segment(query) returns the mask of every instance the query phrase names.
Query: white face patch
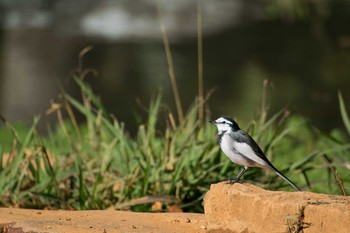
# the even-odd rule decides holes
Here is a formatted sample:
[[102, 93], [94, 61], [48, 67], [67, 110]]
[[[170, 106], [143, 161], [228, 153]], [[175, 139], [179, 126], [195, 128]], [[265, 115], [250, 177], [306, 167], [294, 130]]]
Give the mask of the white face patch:
[[219, 133], [225, 131], [231, 130], [231, 122], [230, 122], [224, 118], [223, 117], [219, 117], [221, 118], [218, 118], [215, 122], [218, 129]]

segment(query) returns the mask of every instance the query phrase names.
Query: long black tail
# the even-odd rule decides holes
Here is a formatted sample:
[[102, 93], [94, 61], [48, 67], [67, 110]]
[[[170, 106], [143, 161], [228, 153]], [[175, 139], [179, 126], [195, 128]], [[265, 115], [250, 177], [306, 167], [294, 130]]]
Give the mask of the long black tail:
[[273, 169], [278, 176], [279, 176], [286, 181], [293, 187], [297, 190], [300, 191], [302, 190], [297, 186], [285, 176], [275, 168], [273, 166]]

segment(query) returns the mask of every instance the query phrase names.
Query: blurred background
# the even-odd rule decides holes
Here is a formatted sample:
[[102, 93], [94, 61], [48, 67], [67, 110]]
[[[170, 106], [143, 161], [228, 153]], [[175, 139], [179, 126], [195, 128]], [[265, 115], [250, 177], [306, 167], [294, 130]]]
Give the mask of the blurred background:
[[337, 92], [341, 89], [346, 103], [350, 104], [350, 1], [274, 0], [247, 1], [243, 0], [133, 0], [76, 1], [66, 0], [0, 0], [0, 114], [10, 122], [22, 121], [30, 124], [34, 115], [43, 114], [50, 106], [50, 101], [58, 97], [60, 84], [69, 92], [79, 94], [71, 75], [78, 64], [78, 53], [88, 45], [93, 45], [93, 50], [84, 56], [84, 67], [95, 69], [98, 73], [96, 77], [90, 75], [87, 79], [108, 110], [120, 120], [126, 122], [127, 130], [134, 131], [137, 126], [137, 115], [142, 113], [142, 104], [147, 106], [152, 96], [162, 92], [164, 102], [176, 111], [161, 32], [158, 6], [161, 11], [171, 46], [176, 76], [184, 109], [194, 101], [198, 91], [197, 19], [199, 10], [202, 17], [204, 84], [205, 94], [214, 89], [208, 104], [213, 119], [221, 115], [233, 116], [240, 122], [250, 121], [260, 105], [264, 80], [269, 79], [268, 98], [271, 110], [276, 111], [286, 106], [293, 112], [306, 116], [319, 128], [326, 131], [343, 125], [341, 119], [338, 106]]

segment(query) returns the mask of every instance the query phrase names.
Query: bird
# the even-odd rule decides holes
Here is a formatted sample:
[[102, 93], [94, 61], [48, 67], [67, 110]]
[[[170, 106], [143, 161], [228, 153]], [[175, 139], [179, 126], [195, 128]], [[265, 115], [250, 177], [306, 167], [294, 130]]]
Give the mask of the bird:
[[255, 141], [248, 133], [241, 129], [237, 123], [232, 119], [228, 117], [221, 117], [214, 121], [212, 119], [208, 122], [215, 124], [218, 130], [218, 142], [221, 148], [224, 153], [232, 162], [243, 166], [243, 169], [239, 173], [236, 178], [227, 181], [231, 184], [239, 182], [244, 173], [251, 167], [257, 167], [274, 171], [275, 173], [287, 182], [298, 191], [302, 190], [297, 186], [285, 176], [276, 168], [272, 164], [267, 158], [259, 146]]

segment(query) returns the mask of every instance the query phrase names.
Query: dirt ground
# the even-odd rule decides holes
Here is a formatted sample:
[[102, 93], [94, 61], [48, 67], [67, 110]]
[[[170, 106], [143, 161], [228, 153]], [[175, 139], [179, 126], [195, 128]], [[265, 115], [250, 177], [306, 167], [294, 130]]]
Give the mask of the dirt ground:
[[350, 197], [306, 192], [269, 191], [250, 184], [238, 184], [230, 185], [222, 183], [212, 184], [204, 199], [205, 214], [183, 213], [140, 213], [123, 211], [105, 210], [75, 211], [53, 210], [37, 210], [6, 208], [0, 208], [0, 233], [46, 232], [51, 233], [80, 233], [84, 232], [93, 233], [129, 232], [136, 233], [179, 233], [232, 232], [303, 232], [314, 233], [325, 232], [350, 233]]
[[204, 214], [182, 213], [138, 213], [122, 211], [104, 210], [78, 211], [67, 211], [59, 210], [55, 211], [49, 210], [36, 210], [5, 208], [0, 208], [0, 232], [12, 233], [33, 232], [82, 233], [82, 232], [97, 233], [123, 232], [162, 233], [182, 232], [195, 233], [202, 233], [206, 232], [206, 224]]

